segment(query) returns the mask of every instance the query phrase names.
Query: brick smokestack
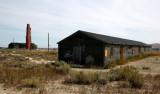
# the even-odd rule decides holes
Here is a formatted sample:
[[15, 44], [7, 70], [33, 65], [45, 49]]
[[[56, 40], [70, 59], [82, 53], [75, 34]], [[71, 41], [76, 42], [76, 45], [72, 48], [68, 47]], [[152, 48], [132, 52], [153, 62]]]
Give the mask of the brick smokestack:
[[26, 33], [26, 49], [31, 49], [31, 31], [30, 24], [27, 24]]

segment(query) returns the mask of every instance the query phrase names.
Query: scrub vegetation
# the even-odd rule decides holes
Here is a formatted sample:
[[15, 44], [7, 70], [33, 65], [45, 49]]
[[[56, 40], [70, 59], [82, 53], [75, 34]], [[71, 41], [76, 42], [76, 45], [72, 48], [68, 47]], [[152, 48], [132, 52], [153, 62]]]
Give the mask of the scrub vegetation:
[[[140, 72], [138, 68], [134, 66], [124, 66], [121, 64], [125, 64], [128, 62], [138, 60], [147, 57], [157, 56], [153, 58], [153, 64], [158, 63], [160, 59], [160, 52], [154, 52], [146, 54], [140, 54], [132, 58], [129, 58], [125, 60], [116, 61], [116, 67], [108, 69], [88, 69], [76, 68], [72, 68], [65, 62], [57, 60], [57, 50], [53, 50], [49, 52], [46, 50], [16, 50], [4, 49], [0, 49], [0, 93], [6, 93], [6, 91], [12, 92], [6, 94], [60, 94], [58, 93], [65, 94], [71, 93], [74, 94], [129, 94], [131, 93], [136, 94], [160, 94], [160, 74], [156, 73], [157, 74], [144, 74]], [[151, 66], [148, 70], [145, 65], [141, 70], [146, 71], [152, 70]], [[43, 62], [33, 62], [35, 61], [41, 61], [41, 58], [49, 63]], [[117, 67], [119, 64], [122, 67]], [[55, 63], [52, 63], [54, 59]], [[31, 60], [30, 58], [35, 59]], [[150, 62], [152, 61], [147, 61]]]
[[82, 84], [99, 84], [104, 85], [108, 83], [106, 82], [119, 81], [124, 81], [129, 82], [128, 85], [134, 88], [142, 88], [143, 84], [144, 83], [143, 78], [141, 74], [139, 74], [139, 72], [135, 70], [130, 67], [127, 66], [127, 67], [120, 68], [116, 69], [112, 69], [109, 73], [95, 72], [90, 72], [92, 71], [86, 72], [81, 72], [83, 71], [78, 72], [74, 72], [76, 71], [70, 73], [68, 78], [65, 79], [65, 82], [69, 83]]
[[[31, 62], [27, 57], [26, 59], [26, 54], [32, 53], [30, 54], [33, 55], [33, 56], [37, 54], [43, 53], [44, 55], [48, 52], [47, 51], [43, 52], [39, 52], [34, 50], [30, 51], [24, 50], [15, 50], [17, 51], [9, 50], [3, 50], [1, 51], [2, 55], [0, 55], [0, 83], [5, 85], [6, 86], [18, 86], [34, 88], [38, 87], [38, 85], [39, 85], [50, 80], [54, 80], [60, 78], [65, 75], [65, 74], [69, 72], [70, 68], [70, 66], [64, 62], [60, 62], [59, 66], [54, 66], [51, 64], [50, 63], [46, 64], [44, 63], [38, 64], [34, 62]], [[47, 53], [49, 54], [52, 56], [54, 56], [55, 55], [50, 53], [52, 52]], [[37, 55], [37, 57], [41, 57], [41, 55]], [[43, 59], [48, 59], [46, 58], [41, 58]]]

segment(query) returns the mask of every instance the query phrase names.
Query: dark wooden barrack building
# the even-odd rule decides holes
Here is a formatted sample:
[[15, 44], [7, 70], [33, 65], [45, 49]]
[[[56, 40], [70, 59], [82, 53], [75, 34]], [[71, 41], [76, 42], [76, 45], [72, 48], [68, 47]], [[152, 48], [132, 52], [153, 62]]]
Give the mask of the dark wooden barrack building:
[[131, 40], [114, 37], [98, 34], [88, 32], [79, 30], [79, 31], [76, 32], [62, 40], [58, 42], [58, 50], [59, 55], [58, 57], [60, 61], [63, 61], [71, 63], [76, 64], [84, 65], [90, 63], [95, 63], [98, 65], [105, 65], [114, 60], [117, 60], [134, 56], [138, 54], [139, 53], [146, 53], [151, 51], [151, 46], [148, 45], [142, 42], [135, 41]]

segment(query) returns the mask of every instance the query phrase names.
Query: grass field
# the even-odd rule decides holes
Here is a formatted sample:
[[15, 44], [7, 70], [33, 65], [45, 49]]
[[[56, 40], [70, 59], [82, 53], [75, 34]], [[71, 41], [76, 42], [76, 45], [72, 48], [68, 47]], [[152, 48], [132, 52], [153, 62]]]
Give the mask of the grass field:
[[[160, 52], [154, 52], [146, 54], [140, 54], [133, 58], [125, 59], [124, 62], [120, 61], [116, 62], [116, 66], [114, 68], [106, 69], [88, 69], [70, 68], [70, 66], [64, 62], [57, 61], [57, 50], [53, 50], [49, 52], [46, 50], [18, 50], [0, 49], [0, 94], [118, 94], [160, 94], [160, 56]], [[55, 65], [50, 64], [48, 61], [56, 61]], [[117, 62], [122, 62], [119, 64]]]

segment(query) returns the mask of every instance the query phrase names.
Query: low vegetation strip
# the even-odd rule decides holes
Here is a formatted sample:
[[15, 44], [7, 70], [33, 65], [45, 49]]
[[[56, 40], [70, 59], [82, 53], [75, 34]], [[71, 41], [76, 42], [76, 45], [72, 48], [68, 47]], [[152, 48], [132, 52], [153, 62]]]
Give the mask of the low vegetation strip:
[[128, 67], [125, 67], [121, 68], [123, 67], [116, 69], [112, 69], [110, 73], [110, 81], [125, 81], [129, 82], [129, 86], [136, 88], [141, 88], [143, 86], [144, 82], [142, 75], [137, 71], [133, 69], [131, 68], [133, 67], [126, 66]]
[[39, 64], [32, 62], [29, 61], [29, 60], [22, 56], [6, 55], [2, 55], [4, 56], [0, 56], [0, 83], [1, 83], [8, 86], [16, 86], [18, 85], [24, 87], [29, 87], [33, 88], [38, 87], [38, 85], [51, 80], [53, 81], [64, 76], [69, 72], [70, 68], [70, 66], [64, 62], [60, 62], [58, 61], [55, 63], [59, 66], [54, 66], [50, 64]]
[[69, 73], [69, 75], [65, 80], [66, 83], [70, 83], [81, 84], [94, 84], [95, 83], [100, 84], [104, 84], [102, 85], [107, 84], [108, 79], [107, 78], [107, 74], [98, 72], [93, 72], [89, 71], [91, 72], [87, 72], [79, 71], [81, 72], [73, 71]]
[[[128, 67], [113, 68], [105, 70], [103, 69], [99, 70], [93, 69], [87, 69], [87, 71], [84, 69], [71, 69], [69, 65], [63, 61], [59, 61], [55, 60], [57, 62], [50, 64], [38, 64], [31, 61], [27, 59], [25, 55], [31, 53], [29, 51], [25, 53], [26, 52], [22, 50], [18, 51], [15, 50], [16, 53], [21, 55], [14, 55], [9, 53], [14, 51], [7, 50], [9, 51], [1, 51], [0, 58], [0, 83], [2, 87], [2, 84], [4, 88], [0, 88], [2, 91], [5, 87], [9, 92], [9, 88], [7, 88], [9, 86], [18, 88], [18, 91], [23, 91], [24, 89], [26, 93], [22, 93], [25, 94], [56, 94], [61, 93], [61, 91], [65, 92], [66, 94], [70, 93], [91, 94], [118, 94], [116, 93], [124, 94], [128, 94], [132, 93], [137, 94], [160, 94], [160, 75], [143, 75], [139, 74], [137, 66], [130, 67], [126, 66]], [[153, 58], [151, 57], [151, 63], [148, 64], [156, 63], [158, 67], [158, 65], [160, 52], [151, 52], [153, 53], [144, 54], [140, 54], [137, 56], [132, 58], [128, 58], [128, 60], [122, 62], [126, 62], [133, 61], [140, 59], [150, 56], [156, 56], [158, 56]], [[37, 54], [44, 54], [43, 52], [37, 53], [36, 52], [38, 51], [31, 51], [34, 55], [30, 55], [31, 57], [36, 55]], [[143, 67], [139, 69], [142, 69], [146, 71], [149, 67]], [[146, 58], [144, 64], [146, 64], [150, 59]], [[43, 58], [43, 56], [47, 59], [48, 54], [42, 56]], [[116, 65], [120, 65], [125, 63], [118, 63], [117, 64], [118, 60]], [[41, 55], [37, 55], [38, 58], [41, 58]], [[53, 55], [51, 52], [50, 56], [52, 57]], [[139, 61], [137, 64], [138, 64], [139, 67]], [[23, 90], [19, 90], [19, 88], [21, 89]], [[139, 60], [142, 61], [144, 60]]]
[[116, 69], [112, 69], [111, 72], [107, 73], [97, 72], [91, 72], [93, 71], [88, 72], [84, 72], [80, 71], [81, 72], [74, 71], [69, 73], [69, 75], [65, 80], [66, 83], [83, 84], [100, 84], [104, 85], [108, 83], [108, 82], [117, 81], [126, 81], [126, 83], [129, 82], [128, 85], [128, 86], [136, 88], [140, 88], [142, 87], [144, 82], [143, 79], [142, 75], [137, 71], [133, 69], [132, 68], [127, 66], [127, 67], [120, 68]]
[[18, 85], [22, 82], [23, 82], [22, 85], [23, 86], [25, 85], [23, 85], [26, 80], [26, 79], [30, 79], [30, 82], [36, 83], [36, 85], [40, 84], [34, 81], [37, 81], [33, 79], [33, 77], [42, 78], [40, 79], [45, 79], [45, 81], [52, 79], [54, 79], [58, 78], [61, 74], [57, 74], [55, 69], [53, 68], [36, 68], [30, 69], [22, 68], [6, 67], [2, 67], [4, 68], [0, 68], [0, 75], [1, 75], [0, 79], [0, 83], [4, 83], [5, 85], [14, 86]]

